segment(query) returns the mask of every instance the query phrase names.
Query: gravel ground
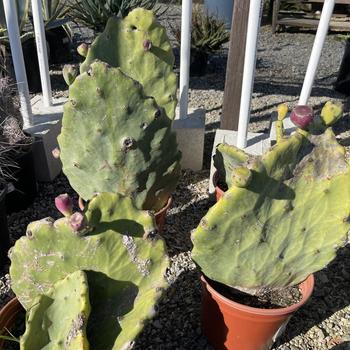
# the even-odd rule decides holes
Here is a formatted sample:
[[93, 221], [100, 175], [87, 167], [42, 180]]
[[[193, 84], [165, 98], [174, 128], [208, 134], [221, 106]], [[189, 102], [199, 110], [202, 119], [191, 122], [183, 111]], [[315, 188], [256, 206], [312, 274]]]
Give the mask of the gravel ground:
[[[200, 306], [200, 286], [197, 269], [191, 260], [190, 253], [191, 248], [190, 233], [198, 224], [201, 218], [212, 204], [207, 193], [211, 149], [215, 131], [218, 128], [221, 112], [227, 54], [227, 47], [212, 57], [208, 73], [204, 78], [191, 78], [190, 89], [190, 106], [206, 109], [205, 169], [200, 172], [185, 171], [174, 195], [174, 204], [168, 215], [164, 236], [168, 247], [172, 265], [167, 273], [170, 286], [159, 304], [157, 316], [147, 325], [136, 343], [136, 349], [210, 349], [205, 338], [201, 335], [199, 318]], [[350, 253], [347, 246], [339, 252], [337, 259], [321, 272], [316, 273], [316, 286], [311, 300], [291, 320], [285, 332], [272, 349], [281, 350], [350, 349]], [[283, 33], [273, 36], [269, 26], [262, 26], [259, 42], [258, 60], [252, 105], [251, 131], [267, 132], [271, 113], [279, 102], [286, 102], [293, 106], [297, 101], [314, 38], [314, 33]], [[329, 35], [325, 45], [310, 103], [318, 109], [329, 99], [341, 101], [345, 104], [346, 117], [336, 127], [336, 131], [341, 139], [348, 145], [350, 125], [349, 111], [350, 99], [334, 92], [332, 86], [336, 77], [343, 51], [343, 44], [335, 39], [335, 35]], [[8, 216], [12, 243], [25, 232], [27, 222], [47, 216], [58, 217], [53, 202], [54, 197], [61, 193], [67, 192], [74, 195], [65, 177], [61, 175], [51, 184], [40, 184], [40, 194], [31, 207], [24, 211]], [[11, 297], [6, 267], [1, 274], [0, 287], [0, 306]], [[57, 70], [52, 70], [54, 86], [58, 87], [57, 95], [61, 95], [62, 78]], [[178, 21], [178, 8], [167, 14], [167, 20]], [[87, 36], [84, 31], [80, 37]]]

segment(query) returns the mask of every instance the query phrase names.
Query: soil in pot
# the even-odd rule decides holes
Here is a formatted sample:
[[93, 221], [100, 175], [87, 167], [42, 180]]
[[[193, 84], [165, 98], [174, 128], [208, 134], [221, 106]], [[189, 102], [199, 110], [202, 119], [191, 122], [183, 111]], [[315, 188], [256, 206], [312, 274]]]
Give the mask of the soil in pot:
[[301, 301], [302, 299], [302, 295], [298, 286], [294, 286], [276, 290], [270, 290], [257, 296], [253, 296], [235, 289], [226, 286], [220, 283], [207, 279], [214, 289], [222, 295], [227, 298], [235, 302], [248, 306], [256, 308], [269, 309], [276, 309], [281, 308], [288, 307]]
[[9, 234], [7, 222], [7, 215], [5, 203], [5, 199], [6, 193], [5, 189], [0, 189], [0, 269], [7, 261], [7, 252], [9, 248]]
[[9, 193], [6, 196], [6, 205], [8, 214], [19, 211], [25, 209], [32, 204], [37, 194], [37, 184], [35, 174], [33, 154], [32, 150], [32, 146], [26, 146], [17, 156], [15, 160], [19, 168], [14, 172], [13, 177], [16, 179], [10, 183]]

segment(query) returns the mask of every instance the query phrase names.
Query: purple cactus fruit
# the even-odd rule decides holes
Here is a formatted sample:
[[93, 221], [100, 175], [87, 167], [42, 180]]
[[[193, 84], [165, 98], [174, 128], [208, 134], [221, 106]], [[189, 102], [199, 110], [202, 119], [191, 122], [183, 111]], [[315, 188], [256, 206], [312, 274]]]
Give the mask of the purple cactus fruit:
[[62, 194], [55, 198], [55, 204], [57, 209], [66, 217], [71, 216], [73, 211], [73, 204], [71, 199], [68, 194]]
[[292, 111], [290, 117], [291, 121], [299, 128], [305, 130], [306, 130], [311, 123], [312, 123], [314, 117], [314, 113], [312, 108], [308, 106], [304, 105], [297, 105]]
[[150, 51], [152, 47], [152, 42], [149, 40], [145, 40], [143, 43], [144, 52], [145, 51]]
[[85, 228], [85, 218], [83, 214], [79, 212], [75, 212], [75, 213], [71, 215], [69, 219], [69, 223], [74, 232], [76, 232], [80, 231]]

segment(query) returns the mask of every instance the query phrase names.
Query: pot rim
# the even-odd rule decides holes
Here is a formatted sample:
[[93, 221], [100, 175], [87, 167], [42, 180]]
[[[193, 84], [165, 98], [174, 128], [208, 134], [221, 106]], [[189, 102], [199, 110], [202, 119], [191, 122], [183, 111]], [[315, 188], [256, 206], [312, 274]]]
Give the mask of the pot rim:
[[274, 316], [281, 315], [290, 314], [294, 312], [306, 303], [310, 297], [313, 291], [314, 287], [314, 275], [310, 274], [305, 280], [299, 283], [299, 287], [305, 287], [300, 290], [302, 297], [301, 301], [290, 306], [276, 309], [268, 309], [258, 308], [247, 306], [231, 300], [217, 292], [209, 283], [207, 279], [210, 279], [202, 274], [201, 279], [208, 291], [213, 297], [221, 302], [227, 306], [231, 308], [236, 309], [243, 311], [247, 313], [258, 315], [269, 315]]
[[[170, 195], [167, 201], [165, 206], [154, 214], [156, 216], [160, 215], [167, 211], [171, 206], [173, 201], [172, 196]], [[85, 204], [83, 199], [79, 196], [78, 199], [78, 205], [80, 209], [80, 210], [84, 211], [85, 207]]]
[[170, 195], [167, 201], [165, 206], [154, 214], [155, 216], [159, 216], [163, 214], [165, 212], [171, 207], [173, 200], [171, 195]]

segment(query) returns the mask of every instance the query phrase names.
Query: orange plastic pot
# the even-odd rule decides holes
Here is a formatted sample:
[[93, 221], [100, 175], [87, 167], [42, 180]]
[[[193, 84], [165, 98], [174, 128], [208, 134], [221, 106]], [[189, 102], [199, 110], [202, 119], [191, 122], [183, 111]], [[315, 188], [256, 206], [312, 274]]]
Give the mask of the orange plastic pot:
[[217, 350], [268, 350], [276, 339], [284, 330], [286, 325], [293, 313], [306, 303], [312, 293], [314, 285], [314, 278], [311, 274], [306, 280], [299, 285], [302, 296], [301, 301], [289, 307], [277, 309], [263, 309], [246, 306], [233, 301], [223, 296], [219, 293], [210, 285], [210, 281], [203, 276], [201, 277], [202, 287], [202, 311], [201, 318], [203, 334], [208, 338], [208, 342]]
[[[166, 219], [167, 212], [170, 207], [171, 207], [172, 203], [172, 197], [170, 196], [166, 204], [162, 209], [155, 213], [155, 220], [158, 228], [158, 232], [161, 233], [164, 227]], [[79, 203], [79, 208], [83, 211], [85, 207], [85, 205], [84, 200], [80, 197], [79, 196], [78, 205]]]
[[218, 171], [214, 171], [216, 172], [213, 175], [213, 183], [215, 190], [216, 201], [219, 201], [224, 194], [226, 192], [220, 188], [217, 183], [218, 181]]
[[[17, 299], [18, 298], [12, 298], [0, 311], [0, 334], [5, 335], [7, 335], [5, 329], [11, 330], [14, 326], [17, 318], [20, 313], [20, 312], [24, 311], [23, 307], [22, 306]], [[4, 348], [5, 340], [0, 339], [0, 348]]]

